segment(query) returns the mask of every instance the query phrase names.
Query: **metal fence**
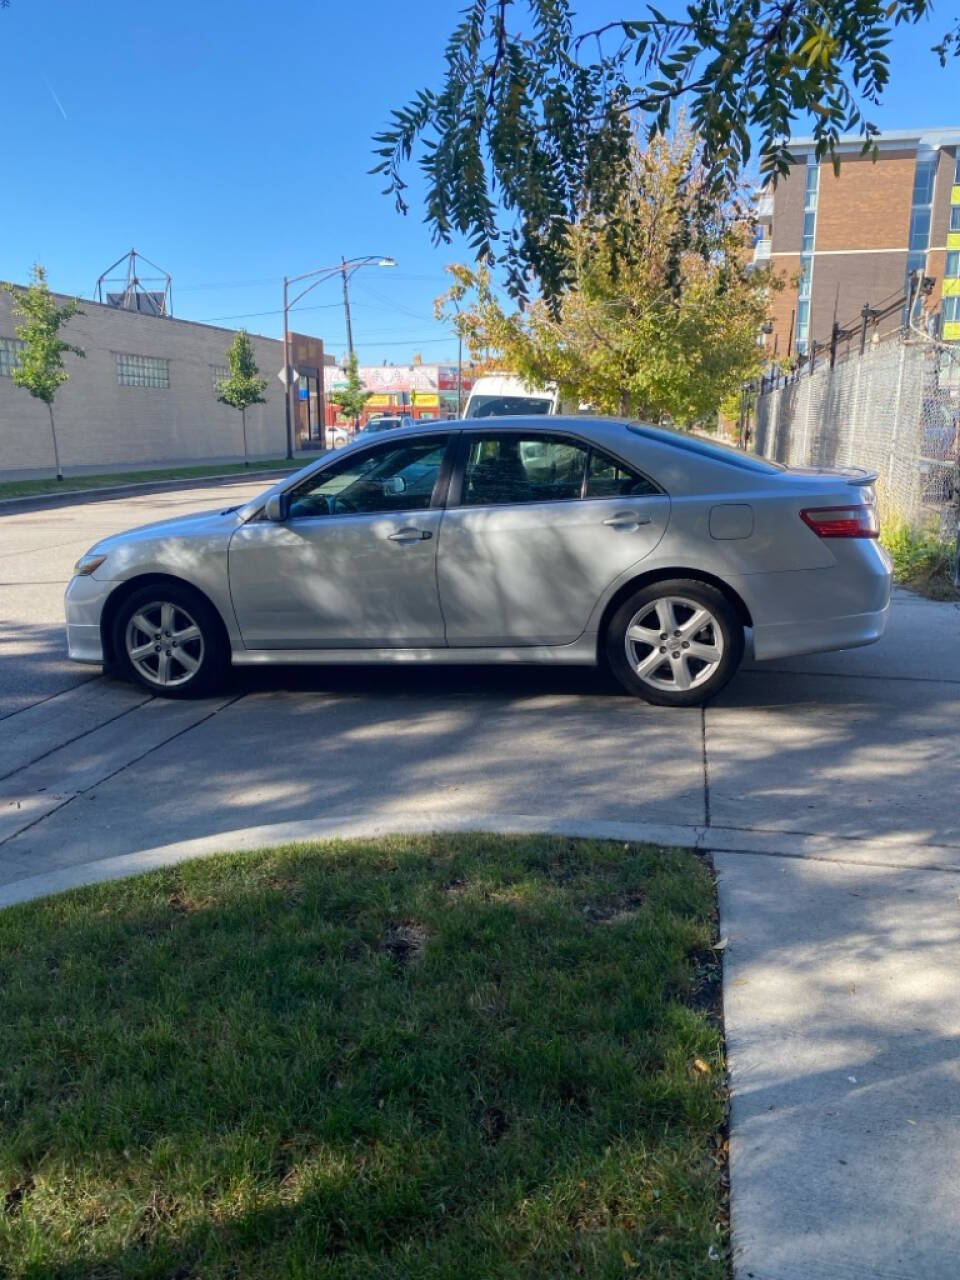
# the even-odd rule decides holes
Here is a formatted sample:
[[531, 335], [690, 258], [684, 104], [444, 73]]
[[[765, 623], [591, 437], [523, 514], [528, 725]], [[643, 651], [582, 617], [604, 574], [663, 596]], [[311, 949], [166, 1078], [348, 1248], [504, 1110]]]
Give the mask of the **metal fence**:
[[907, 522], [918, 527], [938, 526], [950, 538], [957, 528], [960, 434], [960, 349], [897, 335], [884, 342], [868, 344], [864, 352], [832, 367], [826, 362], [756, 396], [752, 449], [763, 456], [792, 465], [832, 466], [857, 465], [878, 472], [881, 498]]

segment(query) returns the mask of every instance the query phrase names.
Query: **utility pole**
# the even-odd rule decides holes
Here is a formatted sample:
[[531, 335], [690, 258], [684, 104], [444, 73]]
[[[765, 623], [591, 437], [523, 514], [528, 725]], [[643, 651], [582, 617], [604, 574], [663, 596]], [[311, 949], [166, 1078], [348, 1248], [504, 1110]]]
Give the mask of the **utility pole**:
[[[283, 277], [283, 342], [285, 398], [285, 417], [288, 460], [293, 458], [293, 416], [291, 400], [293, 386], [289, 321], [289, 312], [309, 291], [339, 273], [342, 277], [349, 351], [353, 354], [353, 342], [347, 281], [350, 274], [365, 266], [395, 267], [397, 262], [391, 257], [376, 255], [369, 256], [347, 260], [342, 257], [341, 264], [322, 268], [293, 277]], [[318, 389], [318, 409], [322, 415], [324, 402], [323, 371], [322, 365], [319, 372], [320, 382]], [[289, 295], [289, 286], [307, 280], [311, 281], [291, 299]], [[321, 419], [321, 426], [325, 428], [325, 424]]]
[[283, 287], [283, 342], [284, 364], [285, 424], [286, 438], [286, 459], [293, 460], [293, 439], [291, 397], [291, 364], [289, 322], [289, 279], [284, 276]]
[[348, 274], [346, 261], [343, 257], [341, 260], [342, 265], [341, 267], [342, 281], [348, 352], [351, 357], [354, 355], [354, 350], [351, 319], [348, 288]]
[[462, 335], [458, 335], [458, 364], [457, 387], [457, 419], [462, 418]]

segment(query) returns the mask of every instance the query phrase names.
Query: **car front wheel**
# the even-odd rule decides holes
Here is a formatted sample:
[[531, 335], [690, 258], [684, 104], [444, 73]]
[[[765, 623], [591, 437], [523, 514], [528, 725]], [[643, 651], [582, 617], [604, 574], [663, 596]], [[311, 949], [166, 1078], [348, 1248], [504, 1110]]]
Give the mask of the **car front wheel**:
[[204, 696], [215, 692], [222, 684], [229, 661], [228, 647], [222, 624], [214, 609], [200, 594], [185, 586], [172, 583], [139, 588], [122, 603], [114, 620], [113, 645], [118, 673], [132, 679], [153, 694], [173, 698]]
[[654, 704], [670, 706], [700, 706], [718, 693], [734, 675], [743, 656], [744, 638], [742, 625], [728, 599], [717, 588], [697, 580], [679, 579], [653, 583], [634, 592], [617, 609], [608, 626], [605, 649], [610, 668], [626, 690]]

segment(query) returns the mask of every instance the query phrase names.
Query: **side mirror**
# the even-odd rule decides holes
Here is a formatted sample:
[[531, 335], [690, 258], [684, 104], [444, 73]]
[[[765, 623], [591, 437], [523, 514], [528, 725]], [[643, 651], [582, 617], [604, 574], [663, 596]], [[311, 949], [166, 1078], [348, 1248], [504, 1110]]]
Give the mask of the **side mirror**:
[[264, 509], [265, 519], [271, 522], [282, 523], [288, 519], [289, 515], [290, 500], [288, 493], [274, 494], [267, 499]]
[[400, 495], [406, 491], [406, 482], [404, 477], [400, 475], [395, 475], [385, 480], [382, 484], [382, 490], [385, 496], [394, 495]]

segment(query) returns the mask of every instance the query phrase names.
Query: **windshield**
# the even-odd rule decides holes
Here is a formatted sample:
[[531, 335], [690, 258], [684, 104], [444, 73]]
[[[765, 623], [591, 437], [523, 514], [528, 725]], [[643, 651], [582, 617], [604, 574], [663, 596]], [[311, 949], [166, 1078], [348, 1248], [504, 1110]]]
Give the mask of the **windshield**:
[[479, 395], [470, 398], [465, 417], [472, 418], [542, 415], [549, 414], [553, 406], [553, 398], [542, 398], [519, 396], [507, 396]]
[[785, 466], [745, 452], [735, 447], [710, 440], [683, 431], [638, 424], [628, 424], [627, 429], [637, 435], [744, 470], [764, 474], [773, 474], [787, 470]]

